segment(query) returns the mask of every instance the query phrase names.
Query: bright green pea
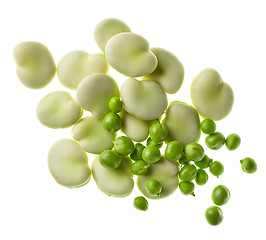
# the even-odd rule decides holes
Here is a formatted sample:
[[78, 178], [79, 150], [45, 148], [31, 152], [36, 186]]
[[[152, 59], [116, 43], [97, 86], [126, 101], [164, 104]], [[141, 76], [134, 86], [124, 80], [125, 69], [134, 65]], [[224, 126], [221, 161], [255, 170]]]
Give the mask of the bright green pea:
[[160, 151], [157, 146], [153, 145], [148, 145], [150, 146], [145, 147], [144, 151], [143, 149], [142, 157], [145, 162], [149, 164], [151, 164], [159, 161], [161, 157], [161, 155]]
[[214, 121], [210, 119], [204, 119], [201, 123], [200, 128], [201, 126], [201, 131], [206, 134], [213, 134], [216, 130], [216, 125]]
[[165, 155], [168, 160], [175, 162], [181, 158], [183, 154], [183, 146], [180, 142], [176, 141], [172, 141], [168, 143], [165, 150]]
[[144, 145], [140, 143], [136, 143], [134, 149], [134, 150], [130, 155], [131, 159], [136, 161], [138, 160], [142, 160], [142, 153], [145, 147]]
[[197, 171], [196, 167], [192, 164], [189, 163], [182, 167], [182, 168], [179, 173], [179, 178], [184, 181], [193, 181], [191, 180], [195, 179], [196, 175], [197, 175]]
[[224, 144], [225, 142], [225, 138], [223, 134], [219, 132], [215, 132], [215, 133], [209, 135], [205, 138], [205, 142], [208, 148], [215, 150], [217, 150], [221, 148]]
[[226, 146], [228, 150], [234, 150], [238, 148], [240, 146], [241, 140], [240, 136], [238, 134], [232, 133], [234, 134], [230, 134], [229, 137], [228, 135], [225, 141]]
[[162, 142], [167, 138], [168, 134], [168, 130], [166, 126], [166, 125], [163, 124], [159, 122], [152, 124], [149, 129], [149, 133], [152, 140], [157, 143], [157, 144]]
[[148, 201], [143, 196], [139, 196], [135, 198], [133, 204], [135, 208], [139, 210], [144, 211], [148, 210]]
[[211, 197], [213, 202], [215, 202], [213, 203], [220, 206], [225, 204], [229, 201], [230, 197], [230, 192], [228, 188], [226, 186], [222, 185], [219, 185], [217, 186], [213, 189]]
[[123, 136], [119, 136], [114, 142], [114, 148], [115, 152], [116, 152], [121, 155], [126, 155], [131, 154], [134, 150], [134, 144], [130, 138]]
[[204, 151], [203, 147], [199, 144], [195, 142], [193, 142], [188, 144], [187, 144], [184, 149], [184, 153], [187, 159], [188, 159], [195, 162], [202, 160], [204, 156]]
[[194, 191], [195, 187], [194, 183], [193, 183], [189, 181], [180, 181], [179, 186], [179, 188], [182, 194], [183, 193], [185, 195], [190, 195], [195, 196]]
[[179, 163], [183, 165], [185, 165], [189, 163], [191, 161], [187, 159], [183, 153], [181, 157], [178, 161]]
[[195, 182], [199, 185], [203, 185], [207, 183], [208, 179], [208, 174], [202, 169], [198, 169], [197, 172], [196, 179], [195, 177]]
[[195, 165], [200, 168], [205, 169], [203, 168], [208, 168], [210, 165], [212, 161], [213, 160], [206, 155], [204, 155], [203, 159], [201, 161], [195, 162]]
[[221, 209], [219, 207], [215, 206], [210, 206], [212, 207], [207, 208], [205, 212], [205, 217], [208, 223], [211, 225], [215, 226], [221, 223], [223, 219], [223, 213]]
[[115, 112], [111, 112], [107, 114], [104, 118], [102, 124], [103, 124], [103, 128], [108, 131], [111, 132], [117, 132], [121, 127], [121, 120], [118, 114], [114, 113]]
[[120, 155], [115, 152], [111, 150], [106, 150], [102, 152], [99, 157], [100, 164], [104, 167], [110, 169], [115, 169], [119, 167], [121, 162], [121, 160]]
[[109, 102], [108, 105], [110, 110], [115, 113], [119, 113], [122, 109], [122, 101], [117, 97], [112, 97]]
[[218, 161], [215, 161], [211, 163], [209, 169], [212, 174], [217, 177], [218, 177], [223, 174], [224, 170], [224, 168], [223, 164]]
[[162, 186], [160, 182], [154, 179], [151, 179], [146, 182], [146, 190], [149, 195], [153, 197], [159, 197], [162, 190]]
[[248, 158], [245, 158], [241, 160], [240, 161], [242, 170], [247, 173], [253, 174], [252, 173], [256, 172], [257, 168], [257, 165], [255, 161], [251, 158], [247, 157]]
[[156, 147], [161, 148], [163, 146], [163, 142], [157, 144], [156, 142], [155, 142], [149, 137], [146, 142], [146, 146], [153, 145], [158, 146]]
[[131, 172], [136, 175], [145, 175], [147, 172], [149, 168], [149, 166], [145, 161], [141, 160], [138, 160], [134, 162], [131, 166]]

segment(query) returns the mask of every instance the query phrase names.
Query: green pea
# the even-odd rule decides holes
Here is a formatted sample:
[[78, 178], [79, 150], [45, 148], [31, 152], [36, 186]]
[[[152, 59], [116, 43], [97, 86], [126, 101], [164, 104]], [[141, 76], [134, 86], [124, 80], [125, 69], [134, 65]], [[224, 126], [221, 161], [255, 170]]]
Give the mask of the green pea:
[[195, 187], [194, 183], [193, 183], [189, 181], [180, 181], [179, 186], [179, 188], [182, 194], [183, 193], [185, 195], [190, 195], [195, 196], [194, 191]]
[[182, 168], [179, 173], [179, 178], [184, 181], [193, 181], [191, 180], [195, 179], [196, 175], [197, 175], [197, 171], [196, 167], [192, 164], [189, 163], [182, 167]]
[[205, 217], [207, 221], [209, 224], [214, 226], [218, 225], [222, 222], [223, 218], [223, 213], [221, 209], [219, 207], [215, 206], [210, 206], [212, 207], [207, 208], [205, 212]]
[[153, 197], [159, 197], [162, 190], [162, 186], [160, 182], [154, 179], [151, 179], [146, 182], [146, 190], [149, 195]]
[[156, 147], [161, 148], [163, 146], [163, 142], [156, 144], [158, 143], [154, 142], [150, 137], [147, 139], [146, 146], [153, 145], [158, 146]]
[[225, 141], [226, 146], [228, 150], [234, 150], [238, 148], [240, 146], [241, 140], [240, 136], [238, 134], [232, 133], [234, 134], [230, 134], [229, 137], [228, 135]]
[[209, 168], [210, 172], [215, 176], [218, 177], [223, 174], [224, 170], [224, 168], [223, 164], [218, 161], [213, 161], [215, 162], [212, 162]]
[[119, 155], [115, 152], [111, 150], [106, 150], [102, 152], [99, 157], [100, 164], [104, 167], [110, 169], [115, 169], [119, 167], [121, 162], [121, 159]]
[[221, 148], [224, 144], [225, 142], [225, 138], [223, 134], [219, 132], [215, 132], [215, 133], [209, 135], [205, 138], [205, 142], [208, 148], [215, 150], [217, 150]]
[[161, 157], [161, 155], [160, 151], [157, 146], [153, 145], [148, 145], [150, 146], [145, 147], [144, 151], [143, 149], [142, 157], [145, 162], [149, 164], [151, 164], [159, 161]]
[[207, 168], [209, 167], [212, 161], [211, 157], [210, 159], [206, 154], [201, 161], [195, 162], [195, 165], [200, 168], [202, 169]]
[[252, 173], [256, 172], [257, 168], [257, 165], [255, 161], [251, 158], [247, 157], [248, 158], [245, 158], [241, 160], [240, 161], [242, 170], [247, 173], [253, 174]]
[[121, 155], [126, 155], [131, 154], [134, 150], [134, 144], [130, 138], [123, 136], [119, 136], [114, 142], [114, 148], [115, 152], [116, 152]]
[[148, 210], [148, 201], [143, 196], [139, 196], [135, 198], [133, 204], [135, 208], [139, 210], [144, 211]]
[[168, 143], [165, 150], [165, 155], [168, 160], [175, 162], [181, 158], [183, 154], [183, 146], [180, 142], [176, 141], [172, 141]]
[[207, 183], [208, 179], [208, 174], [202, 169], [198, 169], [197, 172], [196, 179], [195, 177], [195, 182], [199, 185], [203, 185]]
[[145, 161], [141, 160], [138, 160], [134, 162], [131, 166], [131, 172], [136, 175], [145, 175], [147, 172], [149, 168], [149, 166]]
[[115, 113], [119, 113], [122, 109], [122, 101], [117, 97], [112, 97], [109, 102], [108, 105], [109, 109], [113, 112]]
[[107, 114], [104, 118], [102, 124], [103, 124], [103, 128], [108, 131], [111, 132], [117, 132], [121, 127], [121, 120], [118, 114], [111, 112]]
[[189, 163], [191, 161], [187, 159], [183, 153], [181, 157], [178, 161], [179, 163], [183, 165], [185, 165]]
[[152, 124], [149, 129], [149, 133], [152, 140], [157, 143], [157, 144], [162, 142], [167, 138], [168, 134], [168, 130], [166, 126], [166, 125], [163, 124], [159, 122]]
[[229, 201], [230, 197], [230, 192], [228, 188], [226, 186], [222, 185], [219, 185], [217, 186], [213, 189], [211, 197], [213, 202], [215, 202], [213, 203], [220, 206], [225, 204]]
[[188, 144], [187, 144], [184, 149], [184, 153], [187, 159], [191, 160], [195, 162], [202, 160], [204, 156], [204, 151], [203, 147], [199, 144], [195, 142], [193, 142]]
[[142, 153], [145, 147], [144, 145], [140, 143], [136, 143], [134, 149], [134, 150], [130, 155], [131, 159], [136, 161], [137, 160], [142, 160]]
[[216, 125], [214, 121], [210, 119], [204, 119], [201, 123], [200, 128], [201, 126], [201, 131], [206, 134], [213, 134], [216, 130]]

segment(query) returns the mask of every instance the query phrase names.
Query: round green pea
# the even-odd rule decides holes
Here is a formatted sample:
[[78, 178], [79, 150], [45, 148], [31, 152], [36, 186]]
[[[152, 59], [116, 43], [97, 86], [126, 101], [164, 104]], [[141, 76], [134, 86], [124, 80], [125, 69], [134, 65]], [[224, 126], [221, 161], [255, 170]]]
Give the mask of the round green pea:
[[146, 190], [149, 195], [153, 197], [159, 197], [162, 190], [162, 186], [160, 182], [154, 179], [151, 179], [146, 182]]
[[134, 150], [130, 155], [131, 159], [135, 161], [138, 160], [142, 160], [142, 153], [145, 147], [144, 145], [140, 143], [136, 143], [134, 149]]
[[133, 202], [134, 207], [139, 210], [144, 211], [148, 210], [148, 201], [143, 196], [139, 196], [135, 198]]
[[228, 150], [234, 150], [238, 148], [240, 146], [241, 140], [240, 136], [238, 134], [232, 133], [234, 134], [230, 134], [229, 137], [228, 135], [225, 141], [226, 146]]
[[218, 225], [222, 222], [223, 218], [223, 213], [221, 209], [219, 207], [215, 206], [210, 206], [212, 207], [207, 208], [205, 212], [205, 217], [207, 221], [209, 224], [214, 226]]
[[257, 168], [257, 165], [255, 161], [251, 158], [247, 157], [248, 158], [245, 158], [241, 160], [240, 161], [242, 170], [247, 173], [253, 174], [252, 173], [256, 172]]
[[183, 193], [185, 195], [190, 195], [195, 196], [194, 191], [195, 187], [194, 183], [193, 183], [189, 181], [180, 181], [179, 186], [179, 188], [182, 194]]
[[198, 169], [197, 172], [196, 179], [195, 177], [195, 182], [199, 185], [203, 185], [207, 183], [208, 179], [208, 174], [202, 169]]
[[100, 164], [104, 167], [110, 169], [115, 169], [119, 167], [121, 162], [121, 159], [119, 155], [115, 152], [111, 150], [106, 150], [102, 152], [99, 157]]
[[149, 166], [145, 161], [141, 160], [138, 160], [134, 162], [131, 166], [131, 172], [136, 175], [145, 175], [147, 172], [149, 168]]
[[183, 146], [180, 142], [176, 141], [172, 141], [168, 143], [165, 150], [165, 157], [169, 160], [175, 162], [181, 158], [183, 154]]
[[159, 161], [161, 157], [161, 155], [160, 151], [157, 146], [153, 145], [150, 145], [146, 147], [145, 148], [142, 153], [142, 157], [145, 162], [149, 164], [151, 164]]
[[122, 109], [122, 101], [117, 97], [112, 97], [109, 102], [108, 105], [109, 109], [113, 112], [115, 113], [119, 113]]
[[192, 161], [197, 162], [203, 159], [204, 155], [204, 151], [203, 147], [199, 144], [195, 142], [194, 142], [187, 144], [184, 149], [184, 153], [187, 159], [188, 159]]
[[179, 173], [179, 178], [184, 181], [193, 181], [191, 180], [195, 179], [196, 175], [197, 175], [197, 171], [196, 167], [192, 164], [189, 163], [182, 167], [182, 168]]
[[211, 157], [210, 159], [206, 154], [201, 161], [195, 162], [195, 165], [200, 168], [203, 169], [208, 168], [210, 165], [212, 161]]
[[102, 124], [103, 124], [103, 128], [108, 131], [111, 132], [117, 132], [121, 127], [121, 120], [119, 115], [115, 113], [111, 112], [107, 114], [104, 118]]
[[211, 197], [214, 204], [218, 205], [220, 206], [225, 204], [229, 201], [230, 197], [230, 192], [228, 188], [226, 186], [222, 185], [219, 185], [217, 186], [213, 189]]
[[121, 155], [126, 155], [131, 154], [134, 150], [134, 144], [130, 138], [123, 136], [119, 136], [114, 142], [114, 148], [115, 152], [116, 152]]
[[191, 161], [189, 160], [185, 157], [184, 152], [181, 157], [178, 161], [180, 164], [185, 165], [189, 163]]
[[223, 134], [219, 132], [215, 132], [215, 133], [209, 135], [205, 138], [205, 142], [207, 147], [213, 150], [217, 150], [221, 148], [224, 144], [225, 142], [225, 138]]
[[201, 123], [200, 127], [202, 132], [206, 134], [213, 134], [216, 130], [216, 125], [214, 121], [210, 119], [204, 119]]
[[209, 169], [212, 174], [217, 177], [218, 177], [223, 174], [224, 170], [224, 168], [223, 164], [218, 161], [215, 161], [211, 163]]
[[152, 124], [149, 129], [149, 133], [151, 138], [154, 142], [158, 144], [159, 143], [163, 142], [167, 137], [168, 135], [168, 131], [167, 126], [159, 122]]
[[161, 148], [163, 146], [163, 142], [159, 143], [154, 142], [150, 137], [147, 139], [146, 146], [153, 145], [158, 146], [156, 147]]

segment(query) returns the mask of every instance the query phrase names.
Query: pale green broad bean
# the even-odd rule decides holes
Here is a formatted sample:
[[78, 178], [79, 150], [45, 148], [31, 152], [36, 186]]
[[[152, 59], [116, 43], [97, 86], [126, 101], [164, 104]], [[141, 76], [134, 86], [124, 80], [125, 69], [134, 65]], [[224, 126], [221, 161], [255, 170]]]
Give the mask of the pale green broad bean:
[[80, 146], [76, 141], [69, 139], [62, 139], [53, 144], [50, 149], [48, 155], [48, 165], [50, 172], [54, 178], [59, 184], [69, 188], [78, 187], [82, 186], [89, 182], [91, 177], [91, 172], [90, 168], [88, 164], [88, 157], [84, 150]]
[[16, 72], [19, 80], [27, 87], [33, 89], [39, 89], [44, 87], [51, 82], [55, 75], [56, 71], [56, 65], [53, 57], [48, 48], [41, 43], [32, 41], [25, 41], [27, 42], [22, 42], [17, 45], [16, 46], [13, 51], [13, 54], [16, 65]]
[[64, 128], [69, 127], [79, 120], [81, 118], [83, 111], [81, 108], [68, 92], [60, 91], [56, 91], [51, 93], [50, 93], [42, 98], [39, 102], [37, 106], [37, 111], [36, 109], [37, 116], [40, 122], [44, 125], [51, 128]]
[[119, 197], [124, 197], [128, 195], [132, 192], [134, 185], [133, 175], [131, 172], [130, 167], [132, 163], [131, 159], [127, 156], [120, 156], [121, 158], [121, 162], [118, 168], [114, 169], [108, 169], [102, 166], [99, 161], [99, 156], [96, 156], [92, 163], [92, 171], [93, 177], [99, 189], [104, 193], [110, 196]]
[[137, 77], [149, 74], [155, 70], [158, 62], [156, 56], [150, 50], [149, 44], [147, 40], [141, 36], [135, 33], [127, 32], [119, 33], [112, 37], [107, 43], [105, 49], [105, 53], [108, 63], [115, 69], [119, 72], [129, 77]]
[[183, 102], [175, 101], [170, 103], [165, 113], [165, 117], [162, 122], [162, 123], [166, 125], [168, 129], [168, 136], [165, 142], [177, 141], [183, 144], [183, 146], [191, 142], [196, 142], [199, 140], [201, 132], [200, 129], [200, 121], [199, 116], [196, 110], [191, 106]]
[[159, 84], [153, 81], [139, 81], [133, 78], [128, 78], [121, 87], [121, 96], [125, 110], [129, 113], [138, 118], [142, 120], [153, 120], [160, 117], [164, 112], [167, 107], [168, 102], [167, 97], [165, 92]]
[[131, 32], [131, 29], [122, 21], [118, 19], [114, 18], [109, 18], [103, 20], [96, 25], [94, 32], [94, 37], [97, 44], [102, 51], [105, 52], [105, 47], [109, 39], [115, 35], [119, 33], [126, 32]]
[[108, 112], [110, 112], [108, 105], [109, 101], [112, 97], [120, 97], [119, 89], [116, 82], [111, 76], [101, 73], [95, 73], [86, 77], [82, 80], [78, 86], [76, 94], [77, 101], [82, 108], [91, 112], [94, 117], [98, 119], [103, 119]]
[[157, 58], [158, 62], [158, 64], [155, 70], [151, 73], [142, 77], [142, 79], [147, 80], [151, 80], [155, 81], [160, 84], [165, 91], [170, 94], [176, 93], [180, 88], [182, 85], [184, 77], [184, 68], [182, 64], [176, 56], [170, 52], [162, 48], [155, 47], [157, 48], [152, 48], [150, 49], [154, 54]]
[[89, 54], [85, 51], [75, 50], [77, 51], [72, 51], [62, 57], [57, 66], [57, 72], [58, 78], [62, 84], [64, 86], [70, 89], [76, 90], [78, 86], [82, 79], [83, 79], [89, 75], [95, 73], [107, 73], [108, 69], [108, 65], [105, 56], [101, 53], [97, 53]]
[[112, 149], [113, 145], [113, 141], [115, 140], [116, 134], [117, 133], [112, 133], [104, 129], [102, 125], [102, 121], [97, 119], [92, 116], [91, 116], [80, 119], [73, 127], [72, 130], [72, 135], [75, 140], [79, 142], [82, 148], [87, 152], [95, 154], [100, 154], [102, 151]]
[[[178, 180], [179, 164], [177, 163], [172, 162], [168, 160], [164, 157], [162, 157], [158, 162], [151, 164], [146, 175], [142, 176], [138, 176], [137, 180], [137, 184], [139, 189], [146, 197], [154, 199], [159, 199], [167, 197], [170, 195], [177, 189], [178, 185]], [[160, 182], [162, 186], [162, 190], [159, 197], [152, 197], [147, 193], [146, 188], [146, 182], [150, 179], [154, 179]]]
[[225, 83], [218, 72], [214, 69], [208, 68], [201, 71], [198, 75], [193, 81], [191, 85], [190, 91], [192, 103], [199, 113], [203, 118], [209, 118], [213, 120], [220, 120], [226, 117], [231, 111], [233, 106], [234, 100], [234, 96], [233, 91], [229, 84]]

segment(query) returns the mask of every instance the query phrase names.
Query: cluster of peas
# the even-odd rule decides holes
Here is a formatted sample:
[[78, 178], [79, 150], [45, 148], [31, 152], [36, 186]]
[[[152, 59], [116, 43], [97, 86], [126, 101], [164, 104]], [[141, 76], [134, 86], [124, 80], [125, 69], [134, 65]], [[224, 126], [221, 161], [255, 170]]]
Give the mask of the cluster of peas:
[[[168, 135], [168, 128], [158, 120], [149, 127], [149, 137], [147, 140], [147, 147], [140, 143], [134, 144], [132, 140], [125, 136], [118, 137], [114, 142], [114, 146], [113, 150], [106, 150], [101, 153], [99, 159], [102, 166], [109, 169], [114, 169], [118, 168], [121, 162], [120, 155], [129, 155], [134, 162], [131, 166], [131, 172], [136, 175], [146, 175], [150, 165], [157, 162], [161, 159], [161, 154], [160, 149]], [[208, 169], [214, 176], [218, 177], [224, 173], [224, 165], [218, 161], [214, 161], [205, 154], [202, 146], [195, 142], [189, 143], [184, 147], [179, 141], [172, 141], [167, 143], [164, 154], [167, 159], [173, 162], [177, 162], [182, 165], [179, 175], [179, 190], [185, 195], [190, 195], [195, 196], [194, 192], [195, 186], [193, 180], [199, 185], [203, 185], [207, 183], [208, 179], [208, 175], [204, 169]], [[210, 119], [204, 119], [201, 123], [201, 131], [207, 135], [205, 142], [208, 148], [215, 150], [219, 149], [225, 144], [228, 150], [234, 150], [238, 148], [241, 142], [240, 136], [234, 133], [225, 138], [223, 134], [216, 131], [216, 125], [214, 121]], [[213, 225], [217, 225], [221, 223], [223, 219], [223, 213], [220, 207], [228, 202], [230, 198], [230, 191], [225, 185], [218, 185], [213, 189], [211, 197], [214, 204], [219, 206], [211, 206], [205, 212], [205, 217], [209, 224]], [[117, 97], [112, 97], [108, 104], [110, 111], [103, 119], [103, 127], [110, 132], [117, 132], [121, 127], [121, 120], [118, 114], [122, 109], [123, 105], [121, 100]], [[159, 197], [163, 188], [161, 183], [155, 179], [149, 179], [146, 183], [146, 191], [152, 197]], [[240, 161], [243, 171], [247, 173], [254, 173], [257, 168], [256, 162], [250, 158], [245, 158]], [[139, 196], [134, 199], [133, 205], [138, 209], [144, 211], [148, 210], [148, 202], [144, 196]]]

